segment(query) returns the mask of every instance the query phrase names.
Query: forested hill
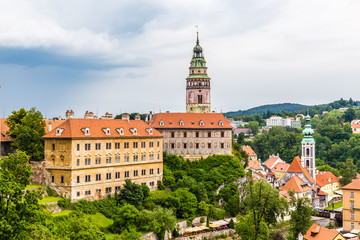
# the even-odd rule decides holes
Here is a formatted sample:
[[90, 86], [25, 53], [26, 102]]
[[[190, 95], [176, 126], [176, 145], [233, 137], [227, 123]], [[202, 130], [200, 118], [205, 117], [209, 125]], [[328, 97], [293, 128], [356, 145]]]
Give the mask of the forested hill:
[[282, 111], [289, 112], [295, 112], [305, 110], [313, 106], [308, 106], [299, 104], [289, 103], [281, 103], [279, 104], [274, 104], [264, 105], [252, 108], [242, 111], [243, 110], [228, 112], [224, 113], [224, 114], [227, 118], [227, 116], [238, 117], [247, 115], [260, 114], [268, 112], [266, 111], [274, 112], [278, 112]]

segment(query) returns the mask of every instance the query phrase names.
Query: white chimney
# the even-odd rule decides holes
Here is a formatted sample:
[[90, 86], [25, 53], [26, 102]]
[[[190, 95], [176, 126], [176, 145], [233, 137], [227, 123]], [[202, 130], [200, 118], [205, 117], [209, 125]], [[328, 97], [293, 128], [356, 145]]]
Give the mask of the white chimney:
[[52, 124], [50, 120], [49, 119], [48, 126], [48, 132], [51, 132], [52, 130]]

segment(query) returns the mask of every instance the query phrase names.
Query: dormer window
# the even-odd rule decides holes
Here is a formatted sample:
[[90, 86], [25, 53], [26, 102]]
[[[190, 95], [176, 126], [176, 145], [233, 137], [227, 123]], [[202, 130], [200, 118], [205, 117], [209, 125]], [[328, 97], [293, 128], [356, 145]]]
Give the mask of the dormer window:
[[200, 120], [199, 124], [200, 126], [204, 126], [204, 121], [202, 120]]
[[137, 128], [131, 128], [129, 129], [130, 131], [133, 135], [137, 135]]
[[108, 127], [106, 128], [101, 129], [104, 131], [106, 135], [111, 135], [110, 132], [110, 128]]
[[57, 136], [62, 135], [62, 131], [63, 132], [65, 128], [61, 128], [60, 127], [56, 128], [56, 131], [55, 135]]
[[184, 121], [182, 120], [180, 120], [179, 124], [180, 126], [184, 126]]
[[151, 128], [147, 128], [145, 129], [148, 133], [148, 134], [152, 135], [153, 133], [153, 129]]
[[162, 119], [159, 123], [160, 126], [164, 126], [164, 121]]
[[223, 121], [221, 119], [219, 122], [219, 126], [223, 126]]
[[124, 130], [121, 126], [121, 128], [116, 128], [116, 130], [120, 135], [124, 135]]
[[89, 127], [85, 127], [87, 128], [81, 128], [82, 132], [83, 130], [84, 135], [89, 136], [90, 135], [90, 131]]

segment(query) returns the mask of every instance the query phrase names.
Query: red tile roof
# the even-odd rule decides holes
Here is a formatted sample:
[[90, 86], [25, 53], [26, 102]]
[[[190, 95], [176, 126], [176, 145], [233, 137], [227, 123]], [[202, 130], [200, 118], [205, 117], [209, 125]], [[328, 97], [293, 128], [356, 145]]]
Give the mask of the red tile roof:
[[270, 157], [266, 162], [265, 160], [264, 165], [268, 167], [268, 168], [272, 168], [271, 167], [275, 162], [277, 160], [281, 158], [279, 157], [275, 156], [277, 157]]
[[8, 142], [12, 141], [11, 137], [6, 134], [6, 132], [7, 132], [9, 128], [8, 127], [5, 123], [6, 119], [5, 118], [1, 118], [0, 121], [0, 127], [1, 133], [0, 131], [1, 137], [1, 142]]
[[46, 124], [45, 129], [46, 133], [48, 133], [50, 129], [50, 123], [51, 125], [51, 130], [55, 129], [57, 127], [66, 121], [67, 120], [58, 120], [48, 119], [44, 119], [44, 120]]
[[312, 183], [314, 182], [314, 180], [312, 176], [310, 174], [307, 169], [302, 167], [301, 164], [301, 160], [299, 156], [295, 157], [287, 171], [290, 172], [303, 172], [306, 178]]
[[332, 183], [339, 182], [339, 178], [335, 176], [332, 172], [328, 171], [319, 171], [317, 175], [316, 176], [316, 184], [321, 187], [322, 187], [328, 184]]
[[[232, 127], [226, 119], [222, 113], [160, 113], [152, 115], [152, 120], [148, 124], [155, 128], [165, 128], [163, 129], [172, 128], [181, 128], [185, 129], [189, 128], [204, 129], [232, 129]], [[161, 120], [163, 123], [163, 125], [160, 125]]]
[[243, 150], [246, 152], [248, 156], [252, 156], [256, 155], [256, 154], [253, 149], [249, 146], [248, 145], [244, 145], [243, 147], [242, 145]]
[[282, 191], [284, 190], [289, 191], [296, 191], [294, 192], [299, 193], [306, 192], [312, 190], [308, 185], [304, 183], [304, 181], [300, 179], [297, 175], [293, 175], [286, 183], [286, 184], [280, 187], [279, 190]]
[[350, 126], [353, 128], [360, 128], [360, 124], [359, 123], [355, 123]]
[[335, 239], [338, 235], [342, 235], [337, 230], [333, 229], [327, 229], [327, 228], [316, 224], [312, 224], [312, 225], [306, 233], [303, 238], [307, 240], [331, 240]]
[[246, 169], [250, 169], [251, 168], [256, 170], [259, 169], [260, 163], [260, 161], [258, 160], [249, 160], [248, 163], [248, 167], [247, 165]]
[[280, 163], [282, 162], [278, 163], [272, 168], [271, 169], [272, 171], [281, 172], [286, 172], [290, 166], [290, 164], [286, 163]]
[[[44, 138], [125, 138], [132, 137], [130, 138], [147, 137], [164, 137], [161, 133], [151, 127], [142, 120], [134, 120], [108, 119], [68, 119], [57, 127], [63, 129], [61, 135], [56, 135], [56, 128], [53, 128], [53, 130], [45, 135]], [[85, 128], [89, 128], [90, 132], [90, 135], [85, 135], [83, 131]], [[106, 135], [104, 129], [110, 128], [110, 135]], [[123, 128], [123, 135], [120, 135], [116, 129], [121, 129], [119, 128]], [[135, 127], [138, 133], [135, 135], [131, 132]], [[153, 134], [148, 133], [149, 129], [152, 129]]]
[[357, 179], [353, 179], [351, 183], [348, 184], [343, 187], [342, 188], [342, 189], [353, 190], [360, 190], [360, 180], [358, 177]]

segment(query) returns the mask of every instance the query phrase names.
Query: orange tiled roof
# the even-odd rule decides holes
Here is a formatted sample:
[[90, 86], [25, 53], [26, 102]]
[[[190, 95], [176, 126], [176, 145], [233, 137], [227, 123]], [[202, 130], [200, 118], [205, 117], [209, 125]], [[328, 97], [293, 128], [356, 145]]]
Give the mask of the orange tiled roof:
[[272, 171], [281, 172], [286, 172], [290, 166], [290, 164], [286, 163], [280, 163], [282, 162], [278, 163], [271, 169]]
[[[61, 135], [56, 135], [56, 128], [53, 128], [53, 130], [45, 135], [44, 138], [117, 138], [130, 137], [134, 138], [141, 137], [164, 137], [161, 133], [151, 127], [142, 120], [134, 120], [108, 119], [69, 119], [64, 122], [57, 127], [63, 129]], [[90, 132], [90, 135], [85, 135], [83, 131], [85, 128], [89, 128]], [[104, 129], [110, 128], [110, 134], [106, 136]], [[117, 129], [121, 129], [119, 128], [123, 128], [123, 135], [120, 135]], [[138, 133], [135, 135], [131, 132], [135, 127]], [[147, 131], [152, 128], [153, 134], [151, 134]]]
[[46, 124], [45, 129], [46, 133], [48, 133], [50, 129], [50, 123], [51, 125], [51, 130], [56, 128], [60, 125], [66, 121], [67, 120], [58, 120], [48, 119], [44, 119], [44, 120]]
[[276, 157], [278, 156], [274, 157], [270, 157], [266, 162], [265, 160], [264, 165], [268, 167], [269, 168], [274, 164], [276, 160], [280, 158], [281, 157]]
[[1, 118], [0, 121], [1, 127], [0, 125], [1, 129], [1, 133], [0, 131], [1, 137], [1, 142], [8, 142], [12, 141], [11, 137], [6, 134], [6, 133], [9, 129], [7, 125], [5, 123], [6, 119], [5, 118]]
[[300, 179], [297, 175], [293, 175], [286, 183], [286, 184], [280, 187], [279, 190], [283, 191], [284, 190], [288, 191], [291, 190], [297, 192], [295, 193], [299, 193], [306, 192], [312, 190], [308, 185], [304, 183], [304, 181]]
[[[232, 127], [226, 119], [222, 113], [157, 113], [152, 116], [152, 120], [148, 122], [151, 127], [158, 128], [186, 128], [207, 129], [214, 129], [212, 128], [221, 129], [232, 129]], [[163, 125], [161, 127], [160, 122], [163, 121]], [[218, 123], [222, 122], [222, 126]]]
[[312, 224], [312, 225], [308, 230], [304, 236], [304, 239], [309, 240], [332, 240], [340, 234], [341, 236], [341, 233], [340, 233], [334, 229], [328, 229], [322, 226], [316, 224]]
[[319, 171], [319, 172], [316, 176], [316, 184], [322, 187], [328, 184], [332, 183], [339, 182], [339, 178], [335, 176], [332, 172], [328, 171]]
[[342, 188], [342, 189], [355, 190], [360, 190], [360, 180], [358, 177], [357, 179], [353, 179], [351, 183], [348, 184], [343, 187]]
[[256, 155], [256, 154], [253, 149], [249, 146], [247, 145], [245, 145], [242, 147], [244, 151], [249, 155], [247, 156], [252, 156]]
[[299, 156], [295, 157], [287, 171], [290, 172], [303, 172], [306, 178], [312, 183], [314, 182], [314, 180], [312, 176], [310, 174], [307, 169], [302, 167], [301, 164], [301, 160]]
[[360, 124], [359, 123], [355, 123], [350, 126], [353, 128], [360, 128]]
[[255, 169], [259, 169], [260, 163], [260, 161], [258, 160], [249, 160], [248, 163], [248, 167], [247, 165], [246, 169], [251, 169], [249, 168]]

